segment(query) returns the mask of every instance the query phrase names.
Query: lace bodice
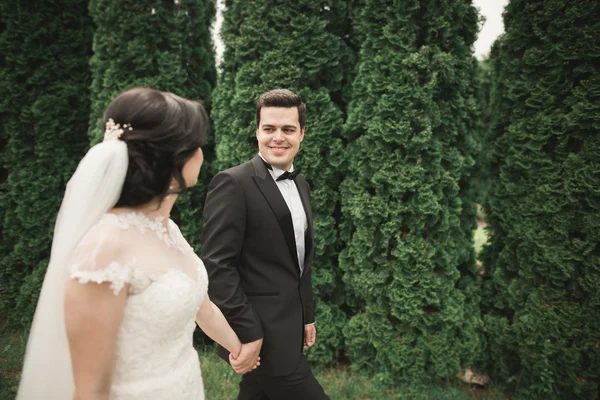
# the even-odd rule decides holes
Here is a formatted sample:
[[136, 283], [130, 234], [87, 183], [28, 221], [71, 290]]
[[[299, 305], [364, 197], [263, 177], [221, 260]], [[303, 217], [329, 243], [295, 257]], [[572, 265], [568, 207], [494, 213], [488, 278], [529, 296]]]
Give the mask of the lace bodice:
[[192, 340], [196, 313], [206, 297], [208, 285], [208, 277], [203, 264], [183, 237], [175, 223], [169, 220], [166, 226], [161, 218], [151, 220], [141, 214], [135, 213], [114, 214], [108, 213], [87, 233], [75, 251], [70, 269], [70, 277], [83, 283], [92, 282], [111, 282], [111, 288], [116, 295], [127, 286], [128, 298], [118, 338], [116, 360], [111, 399], [204, 399], [203, 389], [197, 353], [193, 350]]

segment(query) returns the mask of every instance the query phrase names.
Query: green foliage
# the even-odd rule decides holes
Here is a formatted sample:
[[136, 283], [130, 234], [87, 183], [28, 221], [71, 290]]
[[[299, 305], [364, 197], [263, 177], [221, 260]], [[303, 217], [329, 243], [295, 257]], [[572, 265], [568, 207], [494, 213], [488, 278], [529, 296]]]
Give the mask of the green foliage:
[[540, 2], [511, 0], [504, 14], [506, 32], [494, 46], [491, 59], [493, 84], [491, 102], [494, 113], [491, 127], [495, 148], [491, 166], [494, 176], [486, 208], [492, 228], [491, 245], [485, 249], [485, 293], [487, 314], [485, 320], [491, 353], [490, 370], [496, 380], [511, 383], [525, 398], [563, 399], [592, 399], [598, 395], [600, 376], [600, 345], [598, 341], [600, 329], [600, 190], [598, 155], [600, 148], [600, 48], [599, 31], [600, 2], [556, 0]]
[[188, 98], [209, 101], [216, 75], [210, 30], [210, 25], [215, 13], [214, 0], [183, 0], [176, 2], [164, 2], [153, 0], [115, 2], [111, 0], [92, 0], [89, 5], [90, 13], [96, 25], [93, 45], [94, 55], [91, 59], [90, 64], [93, 74], [92, 93], [92, 111], [90, 119], [90, 131], [93, 141], [101, 139], [102, 128], [101, 123], [103, 112], [112, 99], [121, 92], [132, 87], [150, 87], [160, 90], [169, 91]]
[[8, 317], [11, 323], [26, 326], [31, 320], [49, 257], [53, 226], [66, 183], [89, 143], [86, 135], [89, 109], [88, 90], [90, 79], [88, 68], [92, 37], [92, 26], [87, 14], [87, 2], [74, 0], [44, 0], [33, 3], [28, 1], [2, 2], [0, 6], [0, 22], [2, 29], [0, 40], [1, 67], [0, 74], [0, 145], [1, 178], [0, 211], [2, 232], [0, 238], [0, 313]]
[[343, 302], [340, 273], [336, 267], [336, 255], [338, 240], [336, 225], [336, 209], [339, 199], [338, 189], [343, 148], [339, 137], [343, 121], [342, 111], [336, 102], [343, 103], [343, 92], [350, 72], [349, 65], [353, 54], [339, 35], [345, 28], [339, 19], [344, 17], [346, 3], [342, 1], [324, 1], [304, 0], [286, 1], [264, 0], [255, 2], [251, 8], [243, 1], [228, 1], [224, 18], [222, 36], [226, 47], [218, 86], [215, 94], [216, 168], [221, 169], [247, 161], [257, 153], [255, 134], [255, 104], [260, 94], [274, 88], [287, 88], [300, 95], [307, 106], [307, 124], [305, 138], [295, 163], [295, 168], [300, 168], [312, 187], [312, 205], [315, 233], [315, 256], [313, 264], [313, 285], [317, 299], [317, 319], [319, 340], [309, 354], [310, 359], [329, 364], [337, 359], [342, 339], [341, 334], [346, 318], [340, 307]]
[[[89, 8], [96, 25], [93, 44], [94, 54], [90, 62], [93, 74], [92, 93], [92, 110], [90, 118], [90, 135], [93, 143], [99, 141], [102, 135], [101, 123], [103, 112], [113, 98], [124, 90], [134, 87], [151, 87], [155, 89], [169, 91], [187, 98], [200, 100], [210, 109], [210, 94], [216, 80], [214, 50], [209, 30], [215, 15], [215, 0], [181, 0], [177, 2], [168, 2], [153, 0], [133, 1], [91, 0]], [[207, 167], [213, 159], [212, 143], [204, 149], [205, 167], [197, 186], [178, 199], [172, 217], [178, 222], [185, 237], [196, 250], [200, 250], [203, 201], [206, 193], [205, 189], [211, 177]]]
[[450, 377], [474, 361], [476, 353], [481, 350], [479, 300], [474, 262], [472, 235], [475, 218], [475, 209], [467, 187], [460, 187], [471, 171], [479, 108], [475, 96], [475, 63], [470, 50], [477, 30], [477, 14], [470, 1], [434, 2], [405, 1], [392, 6], [385, 1], [366, 1], [355, 21], [357, 34], [364, 38], [345, 131], [349, 144], [346, 151], [347, 173], [342, 186], [342, 236], [345, 246], [339, 257], [348, 291], [348, 301], [356, 311], [345, 330], [347, 354], [356, 368], [366, 368], [377, 373], [384, 381], [402, 381]]

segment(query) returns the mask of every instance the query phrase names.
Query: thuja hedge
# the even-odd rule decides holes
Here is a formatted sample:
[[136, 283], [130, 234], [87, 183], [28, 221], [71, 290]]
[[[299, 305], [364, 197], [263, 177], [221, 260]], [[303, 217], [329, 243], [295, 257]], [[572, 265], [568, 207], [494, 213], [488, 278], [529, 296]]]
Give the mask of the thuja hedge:
[[365, 1], [355, 21], [358, 35], [363, 38], [345, 133], [349, 144], [346, 151], [347, 173], [341, 190], [343, 219], [342, 234], [344, 247], [339, 260], [347, 289], [348, 301], [355, 313], [345, 330], [346, 353], [355, 367], [369, 369], [386, 381], [420, 380], [454, 376], [462, 368], [470, 365], [481, 350], [481, 330], [471, 233], [474, 223], [473, 204], [465, 204], [469, 197], [460, 187], [473, 165], [472, 142], [479, 113], [474, 87], [475, 65], [471, 51], [477, 30], [477, 14], [470, 1], [447, 1], [435, 2], [405, 1], [391, 6], [388, 1]]
[[2, 186], [0, 197], [0, 312], [13, 325], [27, 326], [31, 320], [49, 257], [54, 222], [67, 181], [87, 146], [87, 124], [89, 113], [89, 95], [90, 75], [88, 67], [92, 38], [92, 25], [87, 13], [87, 1], [69, 0], [43, 0], [35, 2], [20, 0], [0, 3], [0, 93], [0, 154]]
[[597, 397], [600, 380], [600, 246], [600, 179], [598, 160], [600, 149], [600, 74], [599, 3], [595, 1], [554, 0], [539, 2], [512, 0], [505, 11], [504, 18], [506, 32], [495, 45], [492, 54], [493, 80], [491, 102], [494, 112], [491, 126], [495, 149], [492, 164], [494, 171], [486, 206], [493, 235], [485, 257], [486, 328], [491, 354], [489, 369], [496, 380], [509, 383], [525, 398], [564, 399], [589, 399]]

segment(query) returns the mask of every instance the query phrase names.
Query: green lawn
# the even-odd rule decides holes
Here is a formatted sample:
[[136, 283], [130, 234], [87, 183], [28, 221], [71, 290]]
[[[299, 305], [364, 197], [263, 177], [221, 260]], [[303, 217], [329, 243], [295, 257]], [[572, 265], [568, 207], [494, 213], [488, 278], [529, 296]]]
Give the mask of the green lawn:
[[[485, 390], [465, 384], [457, 380], [426, 385], [402, 386], [387, 386], [381, 383], [374, 377], [362, 372], [354, 372], [344, 366], [336, 368], [315, 368], [315, 375], [332, 400], [346, 400], [350, 399], [367, 400], [390, 400], [399, 399], [422, 400], [467, 400], [471, 399], [486, 400], [506, 400], [505, 396], [493, 388]], [[16, 393], [23, 356], [26, 344], [24, 334], [19, 332], [13, 333], [2, 332], [0, 339], [0, 400], [14, 399]], [[230, 367], [217, 357], [213, 351], [199, 350], [206, 395], [207, 400], [226, 400], [235, 399], [239, 378]], [[482, 226], [475, 231], [475, 248], [478, 253], [488, 238]]]
[[[392, 387], [379, 384], [376, 379], [364, 373], [353, 373], [347, 368], [314, 368], [315, 375], [329, 396], [333, 400], [344, 400], [349, 399], [372, 400], [410, 399], [419, 400], [468, 400], [473, 399], [502, 400], [506, 398], [492, 391], [483, 392], [476, 388], [472, 388], [468, 385], [457, 382], [416, 387]], [[224, 362], [216, 358], [213, 352], [205, 352], [199, 351], [207, 399], [226, 400], [235, 399], [237, 392], [237, 385], [239, 378]]]
[[[490, 400], [504, 400], [505, 397], [493, 391], [484, 391], [456, 381], [449, 383], [432, 384], [425, 386], [411, 387], [385, 386], [368, 374], [352, 372], [347, 368], [315, 368], [315, 374], [332, 400], [345, 400], [349, 399], [372, 400], [410, 399], [419, 400], [467, 400], [471, 399]], [[23, 333], [9, 333], [3, 332], [0, 342], [0, 400], [14, 399], [16, 393], [23, 355], [26, 344]], [[217, 357], [213, 351], [200, 350], [199, 355], [201, 362], [207, 400], [224, 400], [235, 399], [239, 377], [232, 371], [230, 367]]]

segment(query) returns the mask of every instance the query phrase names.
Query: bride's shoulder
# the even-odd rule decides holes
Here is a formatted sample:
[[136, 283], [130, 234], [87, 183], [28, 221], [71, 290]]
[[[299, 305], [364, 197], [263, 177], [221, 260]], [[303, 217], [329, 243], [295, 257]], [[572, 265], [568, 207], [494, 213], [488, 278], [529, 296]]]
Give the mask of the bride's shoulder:
[[128, 230], [124, 229], [114, 215], [107, 214], [100, 219], [84, 236], [71, 256], [69, 264], [69, 275], [71, 279], [76, 279], [81, 283], [94, 282], [99, 283], [110, 282], [114, 294], [118, 294], [123, 287], [129, 282], [132, 286], [128, 290], [132, 291], [139, 286], [139, 278], [134, 279], [137, 275], [137, 254], [132, 251], [134, 243]]
[[135, 235], [135, 230], [131, 228], [137, 225], [134, 221], [135, 216], [128, 214], [119, 214], [108, 212], [101, 217], [84, 235], [80, 241], [77, 247], [80, 248], [84, 247], [89, 249], [102, 247], [103, 250], [110, 250], [114, 252], [127, 248]]
[[118, 220], [114, 214], [104, 214], [98, 222], [93, 225], [83, 236], [77, 245], [77, 249], [80, 251], [83, 249], [87, 251], [95, 249], [109, 250], [112, 252], [118, 252], [126, 247], [128, 234], [127, 229]]

